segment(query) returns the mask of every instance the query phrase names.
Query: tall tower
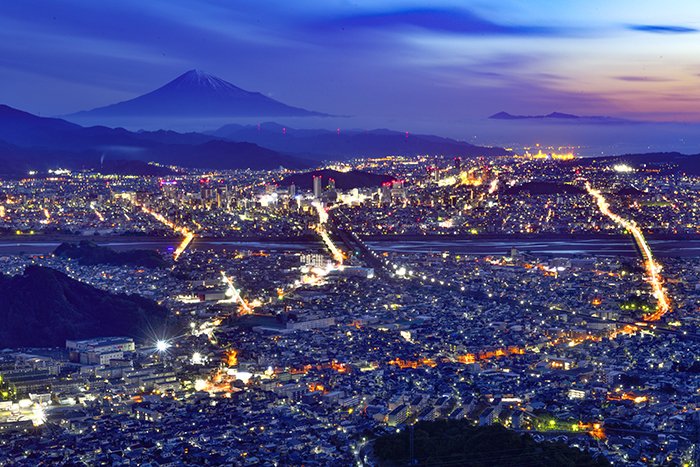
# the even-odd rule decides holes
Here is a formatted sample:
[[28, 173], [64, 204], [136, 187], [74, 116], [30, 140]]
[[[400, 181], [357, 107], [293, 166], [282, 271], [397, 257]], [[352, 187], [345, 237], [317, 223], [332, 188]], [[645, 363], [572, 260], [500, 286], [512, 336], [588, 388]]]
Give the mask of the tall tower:
[[322, 193], [322, 176], [318, 175], [318, 176], [314, 175], [313, 178], [313, 193], [315, 198], [320, 198]]
[[390, 204], [391, 202], [391, 182], [383, 182], [381, 188], [381, 203], [384, 204]]

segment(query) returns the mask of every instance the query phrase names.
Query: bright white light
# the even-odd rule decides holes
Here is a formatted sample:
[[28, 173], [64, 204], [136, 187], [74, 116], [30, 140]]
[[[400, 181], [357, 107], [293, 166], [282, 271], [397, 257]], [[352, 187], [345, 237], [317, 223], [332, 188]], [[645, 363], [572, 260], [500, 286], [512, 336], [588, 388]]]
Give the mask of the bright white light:
[[191, 361], [193, 365], [201, 365], [204, 363], [203, 358], [200, 352], [194, 352], [192, 356]]
[[207, 382], [203, 379], [197, 379], [196, 381], [195, 379], [194, 387], [196, 391], [203, 391], [207, 386]]
[[171, 344], [166, 341], [162, 340], [158, 340], [156, 343], [156, 350], [159, 352], [164, 352], [168, 350], [171, 346]]
[[627, 173], [635, 171], [633, 170], [635, 169], [626, 164], [617, 164], [613, 166], [613, 169], [617, 172]]
[[241, 380], [244, 384], [247, 384], [250, 379], [253, 376], [252, 373], [244, 371], [239, 371], [236, 369], [227, 369], [227, 374], [230, 376], [234, 376], [237, 380]]
[[34, 426], [38, 426], [43, 425], [46, 421], [46, 414], [44, 409], [40, 404], [35, 404], [32, 410], [33, 414], [32, 419]]

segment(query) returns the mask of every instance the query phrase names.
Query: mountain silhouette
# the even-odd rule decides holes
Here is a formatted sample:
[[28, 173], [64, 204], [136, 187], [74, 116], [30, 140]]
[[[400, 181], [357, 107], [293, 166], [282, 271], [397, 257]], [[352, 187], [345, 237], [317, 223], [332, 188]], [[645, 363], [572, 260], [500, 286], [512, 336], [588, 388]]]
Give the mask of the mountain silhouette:
[[170, 131], [143, 132], [132, 132], [122, 128], [111, 128], [103, 126], [84, 127], [61, 119], [41, 117], [4, 105], [0, 105], [0, 175], [26, 175], [27, 170], [43, 170], [60, 167], [71, 169], [94, 169], [109, 173], [144, 175], [165, 175], [172, 172], [146, 164], [151, 161], [191, 168], [220, 169], [270, 169], [282, 166], [293, 168], [308, 167], [312, 164], [307, 161], [246, 142], [224, 141], [216, 136], [193, 133], [178, 133]]
[[318, 160], [327, 159], [343, 159], [357, 156], [415, 155], [426, 154], [452, 156], [502, 156], [510, 153], [503, 148], [478, 146], [462, 141], [431, 135], [412, 134], [385, 129], [363, 130], [341, 130], [332, 131], [321, 129], [295, 129], [272, 122], [245, 126], [234, 124], [226, 125], [210, 133], [214, 136], [231, 140], [257, 144], [278, 151], [290, 154], [300, 154]]
[[126, 335], [142, 340], [152, 338], [154, 333], [162, 334], [168, 325], [168, 311], [153, 301], [136, 295], [114, 294], [75, 280], [63, 273], [50, 268], [38, 266], [27, 266], [23, 274], [12, 276], [0, 275], [0, 319], [3, 324], [0, 328], [0, 348], [10, 347], [63, 346], [66, 339], [76, 339], [115, 335]]
[[139, 119], [152, 117], [169, 118], [254, 117], [291, 117], [324, 116], [325, 114], [287, 105], [256, 92], [244, 90], [222, 79], [199, 70], [190, 70], [161, 87], [148, 93], [129, 100], [65, 116], [70, 120], [103, 119], [134, 117]]
[[630, 120], [606, 116], [582, 116], [559, 112], [554, 112], [544, 115], [515, 115], [502, 111], [488, 117], [489, 119], [498, 120], [520, 120], [541, 121], [556, 122], [604, 124], [627, 124], [644, 123], [640, 121]]

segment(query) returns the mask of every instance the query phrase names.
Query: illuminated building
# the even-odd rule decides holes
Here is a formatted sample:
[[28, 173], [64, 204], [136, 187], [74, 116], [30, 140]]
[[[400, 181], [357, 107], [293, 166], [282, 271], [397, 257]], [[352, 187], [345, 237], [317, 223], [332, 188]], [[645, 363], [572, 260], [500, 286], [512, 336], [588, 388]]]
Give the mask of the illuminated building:
[[319, 176], [314, 175], [313, 178], [313, 192], [314, 198], [320, 198], [322, 194], [322, 178], [319, 174]]

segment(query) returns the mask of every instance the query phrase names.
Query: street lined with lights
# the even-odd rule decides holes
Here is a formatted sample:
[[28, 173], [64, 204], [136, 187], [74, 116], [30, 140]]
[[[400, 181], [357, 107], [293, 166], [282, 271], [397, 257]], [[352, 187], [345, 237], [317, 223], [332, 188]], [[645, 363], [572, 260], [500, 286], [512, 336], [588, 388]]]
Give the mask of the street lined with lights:
[[644, 316], [644, 321], [658, 321], [667, 313], [671, 310], [670, 302], [663, 284], [663, 280], [660, 274], [661, 266], [655, 261], [651, 250], [641, 230], [635, 222], [625, 219], [611, 211], [609, 204], [600, 191], [593, 188], [589, 182], [585, 182], [585, 187], [587, 191], [596, 201], [598, 207], [602, 213], [614, 222], [631, 233], [642, 255], [643, 262], [647, 275], [647, 279], [652, 288], [652, 294], [657, 303], [655, 312]]

